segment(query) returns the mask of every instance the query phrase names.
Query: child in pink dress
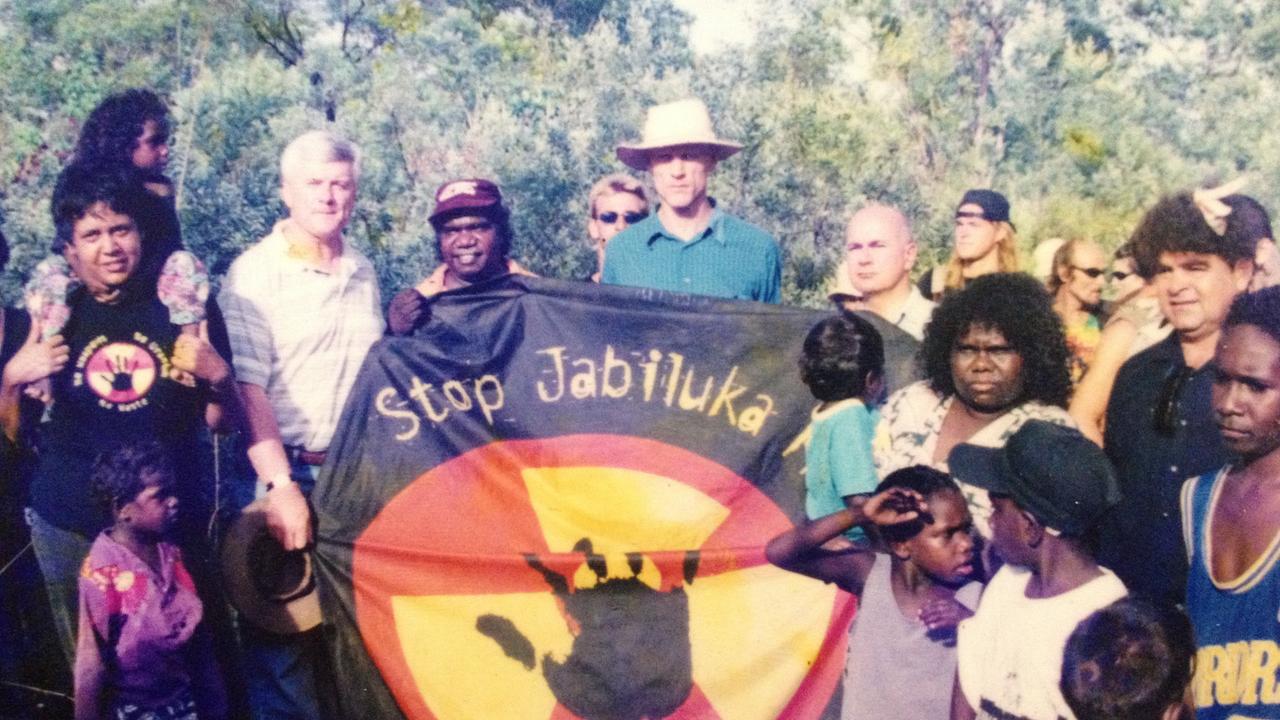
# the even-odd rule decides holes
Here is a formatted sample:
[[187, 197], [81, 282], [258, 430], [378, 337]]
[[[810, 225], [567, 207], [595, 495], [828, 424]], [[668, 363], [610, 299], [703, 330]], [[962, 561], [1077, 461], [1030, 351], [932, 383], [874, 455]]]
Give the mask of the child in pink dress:
[[92, 479], [95, 496], [110, 509], [115, 521], [96, 538], [81, 570], [79, 636], [75, 660], [75, 720], [148, 720], [192, 720], [227, 717], [226, 697], [207, 627], [201, 624], [204, 609], [178, 548], [163, 538], [176, 518], [178, 502], [173, 493], [174, 478], [170, 462], [157, 442], [142, 442], [104, 453], [95, 463]]

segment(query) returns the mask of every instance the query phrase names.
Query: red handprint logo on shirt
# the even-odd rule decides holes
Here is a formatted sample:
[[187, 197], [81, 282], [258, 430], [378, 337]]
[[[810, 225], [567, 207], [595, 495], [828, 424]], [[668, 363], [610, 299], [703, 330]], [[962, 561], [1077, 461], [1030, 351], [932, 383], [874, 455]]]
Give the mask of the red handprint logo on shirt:
[[101, 398], [109, 402], [118, 404], [131, 403], [146, 395], [155, 381], [157, 374], [157, 364], [155, 358], [143, 347], [129, 342], [115, 342], [107, 345], [94, 352], [85, 366], [85, 377], [90, 388]]

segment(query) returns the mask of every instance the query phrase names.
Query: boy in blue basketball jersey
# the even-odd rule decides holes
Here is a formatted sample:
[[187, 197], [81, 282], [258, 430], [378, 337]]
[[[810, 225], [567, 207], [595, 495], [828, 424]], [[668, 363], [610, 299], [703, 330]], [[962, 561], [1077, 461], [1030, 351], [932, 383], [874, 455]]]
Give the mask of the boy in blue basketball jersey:
[[1212, 403], [1219, 432], [1234, 461], [1222, 469], [1187, 481], [1182, 490], [1182, 516], [1190, 566], [1186, 606], [1195, 630], [1197, 653], [1192, 687], [1198, 720], [1225, 720], [1229, 718], [1280, 719], [1280, 571], [1275, 568], [1280, 552], [1280, 286], [1237, 298], [1231, 307], [1214, 359]]

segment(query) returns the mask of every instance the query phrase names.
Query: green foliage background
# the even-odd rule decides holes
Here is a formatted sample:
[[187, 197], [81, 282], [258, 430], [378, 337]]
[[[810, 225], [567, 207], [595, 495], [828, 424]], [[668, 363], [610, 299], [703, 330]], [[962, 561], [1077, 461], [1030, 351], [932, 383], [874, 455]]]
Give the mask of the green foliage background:
[[612, 151], [618, 142], [638, 137], [646, 106], [695, 93], [710, 105], [720, 133], [747, 145], [714, 176], [712, 192], [726, 208], [761, 225], [779, 237], [787, 259], [783, 293], [789, 303], [819, 304], [839, 254], [844, 217], [868, 199], [898, 204], [910, 214], [925, 252], [920, 268], [946, 253], [953, 205], [966, 187], [990, 185], [1009, 195], [1024, 251], [1047, 237], [1084, 235], [1113, 247], [1125, 238], [1143, 209], [1162, 194], [1248, 172], [1250, 193], [1270, 207], [1280, 188], [1280, 140], [1274, 117], [1280, 49], [1280, 7], [1264, 0], [787, 0], [773, 6], [754, 40], [705, 56], [688, 46], [689, 17], [665, 0], [0, 0], [0, 218], [15, 255], [0, 280], [0, 300], [16, 302], [21, 279], [49, 248], [48, 197], [86, 114], [105, 94], [132, 86], [151, 86], [170, 100], [177, 122], [169, 174], [177, 181], [185, 240], [218, 274], [279, 217], [277, 157], [285, 142], [307, 128], [332, 124], [365, 150], [360, 200], [349, 235], [376, 262], [386, 296], [417, 279], [435, 262], [428, 218], [434, 187], [453, 176], [497, 178], [514, 206], [517, 257], [541, 275], [583, 279], [595, 262], [584, 241], [585, 192], [596, 177], [621, 168]]

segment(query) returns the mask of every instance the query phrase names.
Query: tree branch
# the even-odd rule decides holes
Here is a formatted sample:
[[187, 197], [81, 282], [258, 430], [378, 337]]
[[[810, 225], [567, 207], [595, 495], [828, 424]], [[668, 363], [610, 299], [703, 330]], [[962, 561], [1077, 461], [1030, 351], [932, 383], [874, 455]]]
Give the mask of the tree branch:
[[291, 24], [292, 8], [287, 4], [280, 7], [276, 18], [273, 19], [249, 6], [246, 11], [246, 23], [260, 42], [267, 46], [271, 51], [279, 57], [286, 67], [294, 67], [305, 55], [303, 38]]

